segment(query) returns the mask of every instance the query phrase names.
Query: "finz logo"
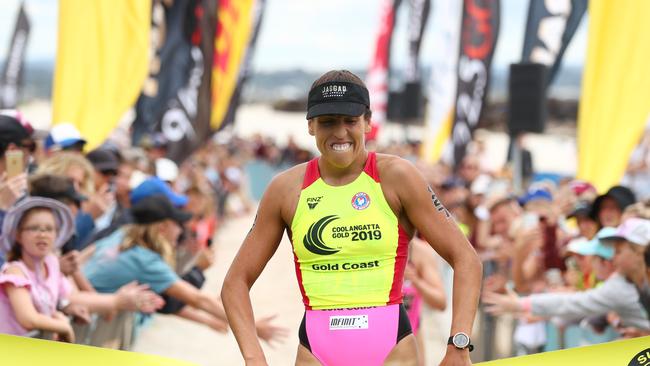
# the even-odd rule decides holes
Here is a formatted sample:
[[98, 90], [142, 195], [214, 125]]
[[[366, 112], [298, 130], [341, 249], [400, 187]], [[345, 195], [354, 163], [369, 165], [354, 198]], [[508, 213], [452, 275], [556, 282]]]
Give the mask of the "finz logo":
[[336, 97], [340, 97], [344, 96], [347, 91], [347, 87], [344, 85], [327, 85], [322, 88], [322, 97], [325, 98]]
[[363, 192], [356, 193], [353, 197], [351, 202], [353, 207], [357, 210], [361, 210], [365, 209], [369, 206], [370, 202], [370, 198], [367, 194]]
[[306, 201], [308, 206], [310, 210], [314, 209], [319, 202], [321, 201], [322, 197], [323, 196], [318, 196], [320, 197], [308, 197]]
[[335, 215], [330, 215], [325, 217], [324, 217], [319, 220], [311, 225], [307, 233], [303, 239], [303, 243], [306, 249], [311, 252], [315, 254], [324, 255], [330, 255], [336, 253], [340, 251], [340, 249], [336, 249], [326, 246], [322, 239], [322, 235], [323, 231], [328, 224], [333, 221], [338, 219], [339, 217]]

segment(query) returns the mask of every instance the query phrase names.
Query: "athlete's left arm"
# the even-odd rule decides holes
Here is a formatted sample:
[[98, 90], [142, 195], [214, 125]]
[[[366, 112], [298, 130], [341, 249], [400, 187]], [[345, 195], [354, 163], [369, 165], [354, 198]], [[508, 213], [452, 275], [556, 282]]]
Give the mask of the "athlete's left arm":
[[475, 251], [464, 235], [459, 229], [455, 221], [428, 185], [420, 172], [409, 162], [403, 159], [396, 159], [388, 164], [382, 175], [382, 184], [386, 184], [389, 191], [397, 195], [401, 208], [401, 216], [405, 215], [426, 240], [454, 269], [453, 310], [451, 333], [463, 332], [470, 335], [478, 304], [482, 275], [482, 265]]

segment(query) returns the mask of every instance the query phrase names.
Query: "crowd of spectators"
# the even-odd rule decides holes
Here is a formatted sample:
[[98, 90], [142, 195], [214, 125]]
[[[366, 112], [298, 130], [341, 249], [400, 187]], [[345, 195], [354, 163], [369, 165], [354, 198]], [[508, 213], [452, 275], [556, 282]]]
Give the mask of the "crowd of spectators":
[[[256, 159], [279, 168], [308, 161], [313, 155], [290, 139], [282, 148], [270, 138], [256, 135], [248, 139], [220, 134], [179, 165], [166, 158], [167, 140], [155, 133], [133, 147], [124, 139], [110, 139], [98, 148], [84, 153], [85, 140], [72, 124], [59, 124], [39, 135], [19, 113], [5, 111], [0, 114], [0, 265], [0, 332], [47, 338], [129, 350], [139, 327], [155, 312], [173, 314], [205, 325], [219, 332], [226, 332], [229, 326], [219, 299], [200, 290], [205, 280], [204, 271], [214, 263], [215, 234], [230, 216], [251, 213], [255, 205], [249, 194], [245, 163]], [[484, 264], [481, 331], [482, 348], [494, 348], [488, 335], [496, 326], [495, 317], [509, 312], [517, 318], [512, 337], [513, 354], [531, 354], [545, 349], [548, 325], [575, 325], [596, 333], [612, 331], [615, 337], [633, 337], [650, 334], [650, 201], [647, 197], [648, 149], [637, 152], [625, 178], [631, 188], [618, 184], [600, 195], [591, 183], [567, 177], [556, 180], [535, 180], [530, 162], [530, 184], [520, 193], [512, 185], [512, 166], [495, 171], [485, 167], [481, 141], [475, 141], [456, 170], [442, 163], [431, 164], [421, 161], [418, 142], [375, 147], [377, 151], [397, 154], [415, 163], [475, 248]], [[282, 338], [287, 331], [264, 319], [258, 322], [258, 334], [267, 341]]]
[[[148, 136], [135, 146], [122, 139], [110, 139], [95, 149], [84, 153], [86, 141], [72, 124], [60, 123], [47, 132], [34, 131], [29, 122], [14, 111], [3, 111], [0, 116], [0, 219], [2, 223], [0, 257], [0, 332], [130, 350], [138, 330], [155, 312], [176, 315], [202, 324], [222, 333], [228, 331], [228, 322], [218, 296], [200, 290], [205, 281], [204, 273], [214, 262], [215, 233], [229, 216], [250, 212], [254, 205], [246, 193], [246, 180], [242, 165], [261, 147], [238, 138], [231, 138], [225, 143], [213, 140], [179, 166], [166, 157], [168, 142], [160, 133]], [[262, 339], [269, 341], [284, 337], [285, 329], [272, 324], [269, 318], [258, 321], [257, 330]], [[294, 159], [292, 153], [281, 151], [282, 159]], [[226, 205], [236, 201], [238, 205]]]

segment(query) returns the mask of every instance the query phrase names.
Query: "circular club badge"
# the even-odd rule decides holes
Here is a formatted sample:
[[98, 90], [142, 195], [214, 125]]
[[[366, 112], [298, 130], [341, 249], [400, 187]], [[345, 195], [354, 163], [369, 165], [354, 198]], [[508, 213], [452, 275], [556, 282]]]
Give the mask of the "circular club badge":
[[352, 206], [357, 210], [361, 210], [365, 209], [369, 206], [370, 202], [370, 197], [364, 192], [359, 192], [354, 195], [351, 202]]

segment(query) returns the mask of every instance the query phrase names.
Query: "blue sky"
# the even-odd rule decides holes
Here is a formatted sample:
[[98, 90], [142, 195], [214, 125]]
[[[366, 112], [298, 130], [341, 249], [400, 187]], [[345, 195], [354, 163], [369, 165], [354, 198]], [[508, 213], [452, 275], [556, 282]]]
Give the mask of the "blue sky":
[[[315, 71], [337, 68], [362, 69], [368, 66], [374, 46], [374, 39], [378, 25], [381, 0], [267, 0], [267, 7], [262, 31], [254, 60], [254, 70], [263, 71], [285, 70], [299, 68]], [[32, 25], [27, 54], [28, 60], [53, 60], [56, 50], [57, 14], [57, 0], [26, 0], [27, 8]], [[527, 0], [501, 0], [501, 23], [500, 34], [493, 62], [496, 67], [505, 67], [510, 63], [519, 61], [523, 40], [528, 4]], [[2, 0], [0, 7], [0, 58], [4, 58], [12, 32], [20, 0]], [[393, 42], [393, 65], [399, 67], [405, 64], [407, 51], [406, 32], [407, 1], [403, 1]], [[586, 18], [582, 22], [565, 56], [565, 64], [579, 66], [583, 64], [586, 47]], [[425, 66], [434, 47], [430, 42], [432, 38], [426, 34], [422, 47], [422, 62]]]

